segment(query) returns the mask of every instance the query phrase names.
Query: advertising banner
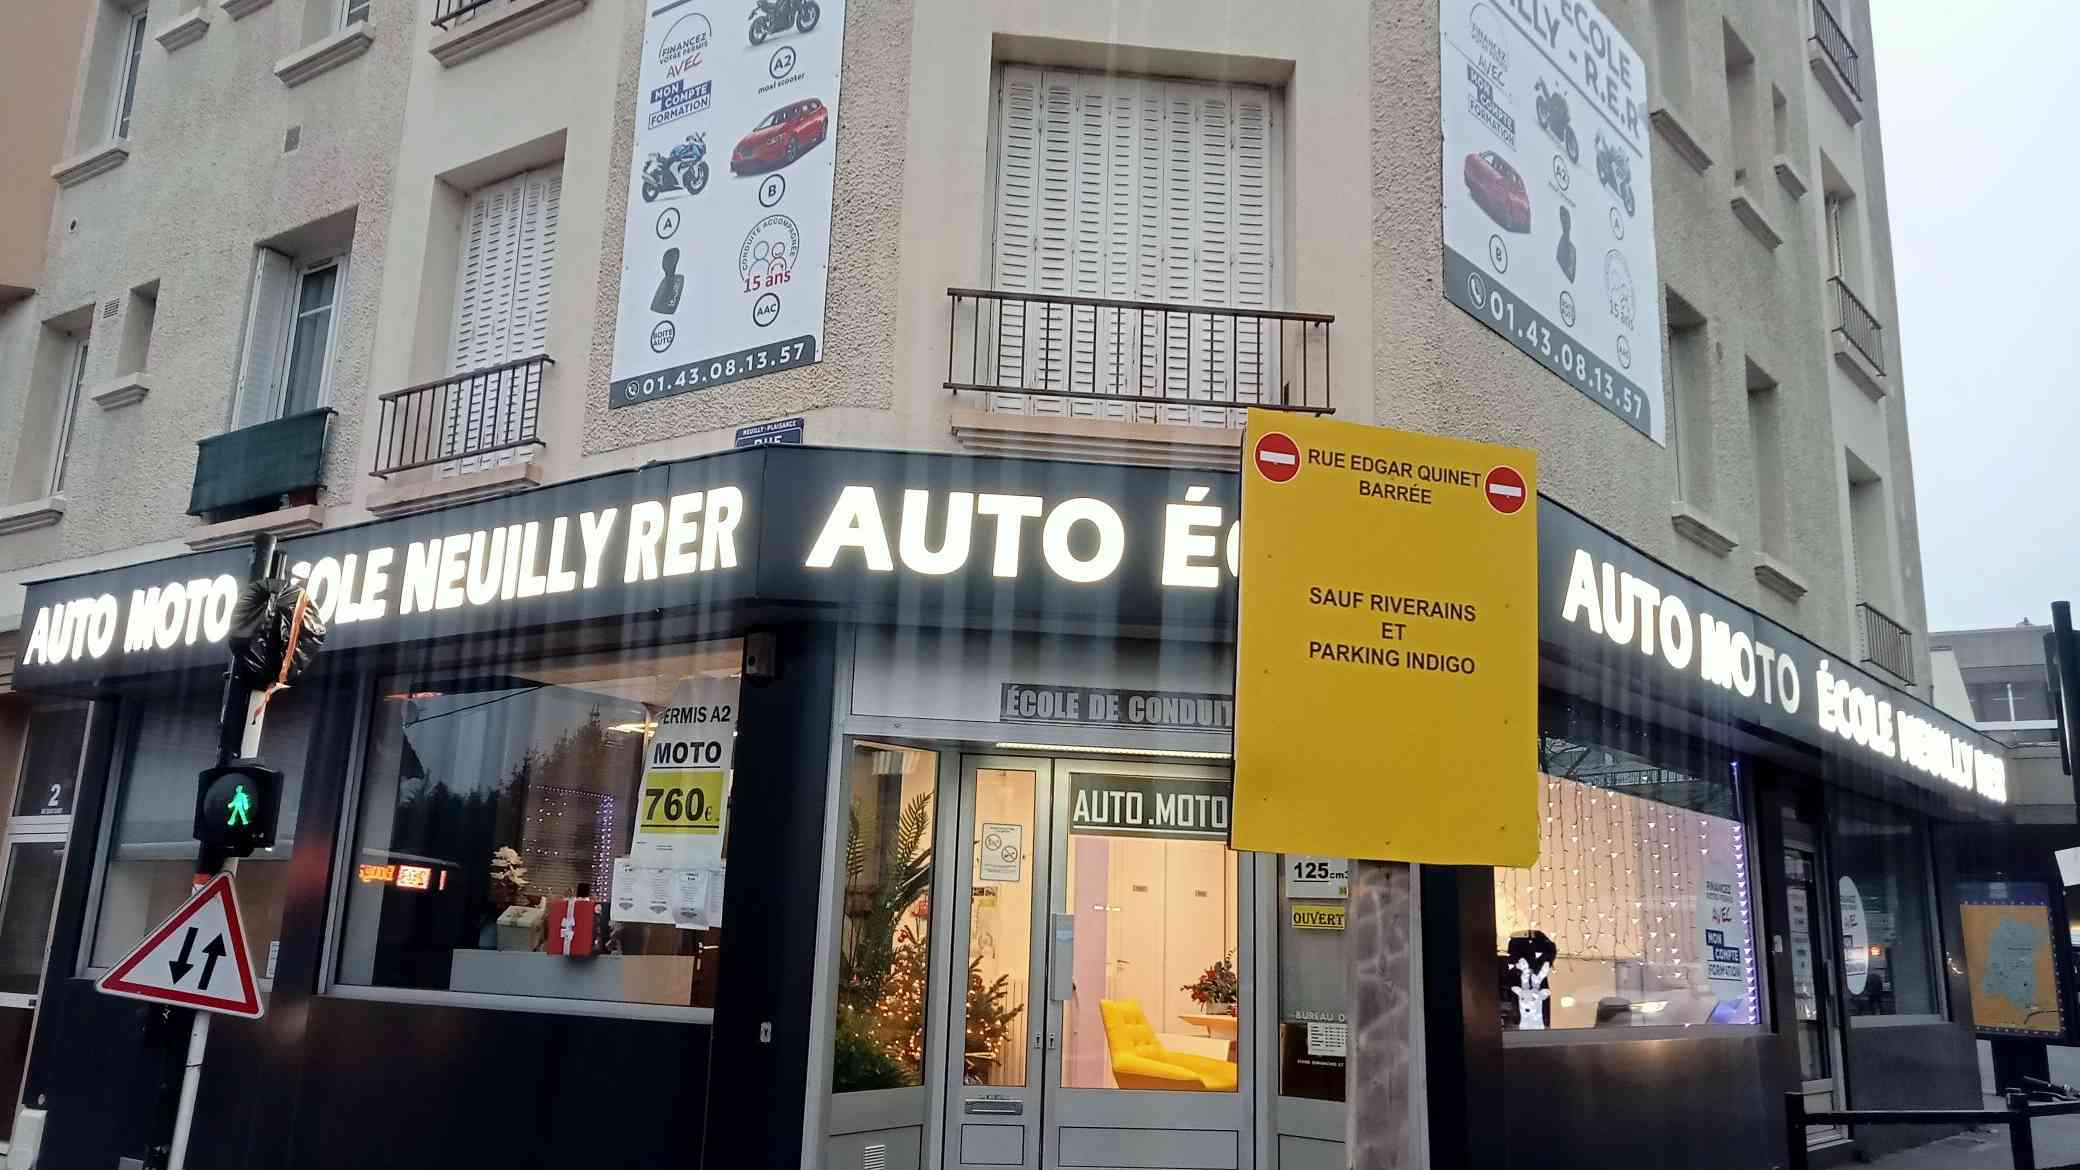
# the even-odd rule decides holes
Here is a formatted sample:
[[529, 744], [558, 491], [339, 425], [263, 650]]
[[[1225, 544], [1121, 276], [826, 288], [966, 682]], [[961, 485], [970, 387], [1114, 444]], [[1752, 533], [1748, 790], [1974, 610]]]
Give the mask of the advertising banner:
[[1445, 295], [1576, 389], [1658, 443], [1666, 443], [1658, 273], [1655, 242], [1645, 62], [1594, 5], [1580, 0], [1440, 0]]
[[708, 0], [653, 0], [647, 19], [639, 85], [609, 407], [620, 408], [815, 362], [821, 358], [845, 0], [757, 0], [748, 18]]
[[1530, 450], [1252, 409], [1244, 435], [1243, 504], [1234, 737], [1235, 849], [1430, 863], [1527, 867], [1539, 857], [1537, 758], [1538, 662], [1536, 457]]

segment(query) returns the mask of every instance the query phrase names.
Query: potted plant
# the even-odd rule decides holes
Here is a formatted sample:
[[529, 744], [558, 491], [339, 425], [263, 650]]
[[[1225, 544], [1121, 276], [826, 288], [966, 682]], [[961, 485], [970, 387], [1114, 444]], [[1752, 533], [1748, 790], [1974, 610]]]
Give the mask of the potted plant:
[[1207, 968], [1196, 981], [1182, 987], [1194, 1001], [1211, 1014], [1235, 1015], [1239, 996], [1239, 978], [1233, 963], [1231, 953]]

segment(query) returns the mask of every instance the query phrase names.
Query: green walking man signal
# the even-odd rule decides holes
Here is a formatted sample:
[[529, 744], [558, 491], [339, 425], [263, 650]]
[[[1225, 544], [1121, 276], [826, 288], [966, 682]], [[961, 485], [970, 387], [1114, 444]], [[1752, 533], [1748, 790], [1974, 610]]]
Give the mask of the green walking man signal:
[[283, 775], [257, 759], [237, 759], [228, 764], [204, 770], [199, 776], [194, 835], [201, 844], [221, 849], [227, 856], [247, 856], [257, 849], [273, 846]]

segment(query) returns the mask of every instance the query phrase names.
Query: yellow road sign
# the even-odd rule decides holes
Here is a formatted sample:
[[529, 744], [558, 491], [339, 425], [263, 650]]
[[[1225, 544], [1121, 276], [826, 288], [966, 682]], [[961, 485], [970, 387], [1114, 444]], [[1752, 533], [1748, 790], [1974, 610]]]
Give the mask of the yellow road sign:
[[1239, 849], [1453, 864], [1530, 865], [1536, 860], [1537, 584], [1536, 457], [1530, 450], [1266, 411], [1251, 411], [1245, 436], [1232, 843]]

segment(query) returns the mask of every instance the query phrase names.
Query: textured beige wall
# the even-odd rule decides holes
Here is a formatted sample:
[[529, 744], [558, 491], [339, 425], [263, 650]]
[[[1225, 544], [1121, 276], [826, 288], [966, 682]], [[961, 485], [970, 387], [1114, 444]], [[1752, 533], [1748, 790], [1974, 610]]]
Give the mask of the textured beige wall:
[[[224, 429], [235, 384], [254, 244], [353, 208], [358, 218], [334, 353], [331, 401], [354, 401], [367, 381], [377, 296], [385, 263], [390, 177], [403, 110], [409, 38], [426, 19], [413, 0], [375, 0], [371, 21], [376, 40], [366, 54], [291, 90], [275, 77], [275, 62], [304, 46], [307, 8], [330, 0], [276, 0], [238, 22], [210, 7], [211, 30], [200, 40], [170, 52], [151, 40], [144, 47], [126, 164], [59, 193], [48, 236], [46, 281], [13, 333], [57, 314], [107, 300], [154, 280], [160, 282], [156, 321], [146, 366], [151, 392], [144, 402], [112, 411], [84, 402], [76, 425], [65, 517], [54, 526], [0, 538], [0, 571], [176, 539], [193, 526], [185, 511], [198, 440]], [[328, 468], [334, 491], [353, 479], [360, 428], [349, 416], [338, 424]], [[99, 326], [90, 338], [89, 391], [118, 373], [115, 330]], [[0, 418], [19, 419], [32, 386], [21, 366], [8, 362], [0, 388]], [[46, 441], [12, 425], [0, 430], [0, 467], [12, 467], [18, 443]], [[177, 15], [178, 0], [152, 0], [148, 29], [161, 29]], [[75, 92], [74, 134], [104, 124], [80, 118], [85, 86]], [[300, 126], [300, 147], [284, 154], [284, 132]]]
[[69, 111], [67, 99], [92, 8], [82, 2], [14, 5], [8, 15], [8, 34], [0, 39], [0, 109], [4, 109], [6, 150], [0, 153], [0, 300], [24, 294], [40, 283], [46, 230], [56, 189], [49, 172], [62, 156]]
[[[279, 0], [243, 22], [215, 18], [208, 38], [173, 54], [147, 47], [135, 154], [126, 166], [65, 193], [51, 234], [52, 278], [33, 320], [162, 280], [152, 396], [140, 408], [83, 412], [80, 445], [89, 480], [61, 525], [0, 539], [0, 571], [178, 538], [196, 439], [221, 427], [235, 370], [251, 243], [339, 208], [358, 207], [354, 260], [333, 396], [344, 408], [331, 461], [328, 523], [365, 519], [374, 398], [445, 372], [454, 222], [463, 189], [560, 156], [565, 179], [549, 351], [559, 362], [545, 385], [543, 472], [553, 480], [726, 447], [737, 425], [804, 413], [812, 443], [955, 450], [945, 372], [946, 286], [988, 280], [993, 63], [1008, 60], [1271, 82], [1281, 89], [1282, 208], [1276, 281], [1283, 306], [1336, 314], [1333, 379], [1338, 416], [1529, 445], [1540, 451], [1547, 492], [1645, 549], [1831, 648], [1852, 651], [1841, 435], [1873, 448], [1909, 532], [1895, 542], [1904, 573], [1912, 571], [1911, 496], [1898, 385], [1884, 404], [1839, 394], [1829, 348], [1818, 153], [1855, 167], [1868, 214], [1873, 308], [1893, 313], [1875, 116], [1851, 130], [1812, 83], [1804, 6], [1761, 0], [1688, 2], [1680, 42], [1654, 27], [1660, 0], [1612, 0], [1605, 9], [1667, 86], [1667, 104], [1715, 161], [1701, 174], [1653, 136], [1661, 280], [1706, 316], [1701, 421], [1671, 443], [1708, 452], [1713, 474], [1691, 500], [1739, 543], [1723, 557], [1679, 535], [1669, 519], [1680, 493], [1674, 452], [1640, 436], [1442, 298], [1437, 7], [1430, 5], [1326, 6], [1297, 21], [1285, 6], [1250, 3], [1212, 12], [1192, 0], [1027, 0], [980, 6], [960, 0], [852, 0], [846, 26], [825, 360], [813, 366], [612, 412], [605, 407], [642, 22], [642, 6], [594, 0], [572, 16], [450, 69], [431, 58], [424, 0], [378, 0], [376, 46], [365, 58], [290, 92], [268, 68], [302, 36], [306, 0]], [[1770, 251], [1730, 213], [1734, 153], [1725, 74], [1728, 27], [1755, 53], [1758, 90], [1786, 96], [1788, 154], [1814, 188], [1796, 199], [1765, 166], [1745, 182], [1785, 241]], [[1757, 584], [1758, 506], [1745, 370], [1752, 360], [1780, 382], [1788, 524], [1778, 556], [1812, 588], [1795, 603]], [[23, 313], [0, 309], [0, 409], [19, 412]], [[97, 341], [93, 382], [112, 374], [113, 347]], [[304, 148], [282, 157], [280, 131], [301, 122]], [[1765, 156], [1777, 149], [1766, 105], [1757, 117]], [[1919, 582], [1907, 581], [1908, 621], [1920, 624]], [[739, 35], [740, 24], [718, 8], [717, 35]], [[0, 436], [0, 466], [12, 465], [14, 436]]]

